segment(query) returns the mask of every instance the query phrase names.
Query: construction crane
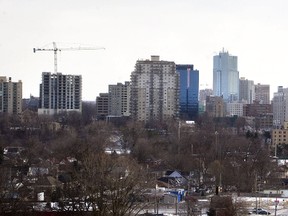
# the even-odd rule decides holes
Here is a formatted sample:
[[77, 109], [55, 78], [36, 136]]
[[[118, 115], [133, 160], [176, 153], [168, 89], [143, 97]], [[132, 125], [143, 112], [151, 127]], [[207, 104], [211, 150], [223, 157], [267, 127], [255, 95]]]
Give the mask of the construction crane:
[[60, 51], [68, 51], [85, 50], [93, 50], [106, 49], [103, 47], [94, 47], [82, 46], [72, 47], [58, 48], [55, 41], [54, 43], [53, 41], [53, 48], [33, 48], [33, 52], [36, 53], [36, 51], [53, 51], [54, 53], [54, 72], [57, 73], [57, 52]]

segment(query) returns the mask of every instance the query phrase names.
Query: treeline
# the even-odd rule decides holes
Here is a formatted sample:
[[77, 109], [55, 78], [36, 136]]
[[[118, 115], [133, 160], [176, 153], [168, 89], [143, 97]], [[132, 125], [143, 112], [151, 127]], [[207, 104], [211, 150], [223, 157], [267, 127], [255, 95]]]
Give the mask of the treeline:
[[[41, 191], [40, 186], [31, 186], [30, 178], [27, 174], [28, 167], [49, 167], [49, 175], [53, 176], [56, 182], [45, 194], [50, 202], [59, 202], [58, 210], [65, 211], [90, 211], [98, 215], [131, 215], [151, 204], [144, 189], [155, 187], [157, 174], [166, 170], [177, 170], [188, 173], [193, 173], [199, 178], [200, 186], [210, 187], [221, 186], [223, 191], [251, 192], [258, 190], [257, 182], [259, 179], [266, 184], [278, 184], [277, 177], [273, 172], [276, 168], [275, 164], [271, 162], [269, 148], [265, 141], [265, 136], [256, 132], [245, 130], [245, 120], [241, 118], [221, 120], [210, 118], [204, 115], [199, 117], [195, 124], [188, 124], [171, 119], [164, 122], [154, 122], [144, 123], [127, 120], [116, 123], [104, 121], [95, 121], [92, 107], [87, 105], [82, 114], [76, 113], [68, 113], [51, 116], [40, 116], [31, 111], [26, 111], [20, 116], [0, 115], [0, 145], [3, 151], [6, 146], [19, 147], [24, 147], [20, 153], [12, 156], [2, 153], [0, 158], [2, 175], [0, 185], [2, 203], [0, 212], [17, 211], [24, 208], [17, 207], [21, 201], [36, 200], [36, 194]], [[124, 154], [117, 154], [117, 150], [111, 154], [105, 153], [107, 149], [115, 149], [116, 147], [122, 150]], [[39, 181], [44, 175], [39, 172], [36, 177]], [[70, 157], [70, 164], [66, 161]], [[15, 172], [10, 172], [12, 167]]]

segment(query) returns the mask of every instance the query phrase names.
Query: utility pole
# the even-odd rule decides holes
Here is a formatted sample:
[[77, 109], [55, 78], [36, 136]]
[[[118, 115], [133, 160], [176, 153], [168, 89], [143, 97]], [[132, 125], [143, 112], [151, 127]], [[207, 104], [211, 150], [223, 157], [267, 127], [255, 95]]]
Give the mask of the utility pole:
[[219, 146], [219, 137], [218, 139], [219, 134], [218, 131], [215, 131], [215, 142], [216, 160], [220, 161], [219, 162], [219, 166], [220, 166], [218, 171], [219, 173], [219, 179], [217, 183], [216, 190], [216, 195], [220, 195], [219, 194], [221, 188], [222, 182], [222, 174], [221, 165], [222, 167], [221, 158], [221, 149], [222, 148], [218, 149], [219, 148], [218, 144]]
[[154, 197], [155, 195], [155, 200], [154, 213], [158, 215], [158, 207], [159, 209], [158, 205], [157, 192], [157, 186], [158, 188], [157, 181], [157, 174], [155, 171], [155, 192]]
[[177, 152], [179, 155], [180, 151], [180, 147], [181, 135], [181, 120], [179, 120], [178, 125], [178, 141]]
[[257, 173], [255, 173], [255, 193], [256, 197], [255, 195], [256, 199], [256, 214], [258, 214], [258, 198], [257, 200], [258, 196], [258, 194], [257, 187], [258, 189], [257, 184]]

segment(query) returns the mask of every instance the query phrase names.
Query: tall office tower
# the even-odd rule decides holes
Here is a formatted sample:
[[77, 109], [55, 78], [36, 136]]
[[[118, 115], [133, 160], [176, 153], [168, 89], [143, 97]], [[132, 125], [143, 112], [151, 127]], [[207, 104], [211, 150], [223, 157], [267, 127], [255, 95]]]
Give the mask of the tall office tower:
[[125, 84], [119, 83], [116, 84], [118, 85], [109, 85], [108, 102], [108, 115], [117, 116], [130, 116], [130, 82], [126, 81]]
[[176, 72], [176, 66], [174, 62], [166, 61], [160, 61], [160, 56], [151, 56], [151, 60], [139, 60], [136, 62], [135, 69], [131, 74], [131, 99], [130, 108], [131, 115], [133, 119], [148, 122], [160, 121], [160, 122], [172, 117], [179, 117], [179, 76]]
[[100, 93], [98, 97], [96, 97], [96, 115], [98, 120], [105, 120], [108, 115], [108, 102], [109, 94], [107, 93]]
[[270, 104], [270, 85], [264, 84], [257, 83], [259, 84], [255, 85], [255, 101], [259, 101], [261, 105], [262, 104]]
[[10, 76], [7, 82], [6, 77], [1, 76], [0, 79], [0, 112], [11, 114], [20, 114], [22, 111], [22, 81], [19, 80], [18, 82], [12, 82], [12, 80]]
[[288, 121], [288, 88], [283, 88], [283, 86], [278, 86], [278, 92], [274, 93], [273, 98], [273, 104], [272, 102], [273, 110], [273, 125], [278, 128], [280, 128], [285, 124], [283, 123]]
[[198, 97], [199, 93], [199, 71], [193, 69], [194, 65], [176, 65], [176, 70], [179, 74], [180, 78], [180, 117], [181, 119], [190, 120], [195, 120], [198, 115], [199, 105]]
[[255, 94], [254, 81], [246, 79], [243, 77], [241, 77], [239, 81], [239, 101], [248, 104], [252, 104], [255, 98]]
[[219, 53], [219, 55], [214, 56], [213, 61], [213, 94], [216, 96], [221, 96], [225, 102], [230, 102], [237, 101], [239, 97], [239, 72], [237, 68], [237, 56], [232, 56], [228, 54], [230, 53], [223, 51]]
[[42, 82], [40, 85], [40, 92], [39, 103], [38, 114], [42, 114], [53, 115], [58, 113], [71, 111], [82, 112], [82, 75], [63, 75], [62, 73], [58, 73], [42, 72]]

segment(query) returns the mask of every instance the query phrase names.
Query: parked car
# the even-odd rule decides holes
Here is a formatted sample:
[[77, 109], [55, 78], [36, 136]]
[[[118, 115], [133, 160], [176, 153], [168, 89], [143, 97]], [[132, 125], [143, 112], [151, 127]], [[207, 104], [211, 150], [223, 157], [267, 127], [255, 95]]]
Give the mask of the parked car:
[[250, 211], [249, 214], [253, 214], [264, 215], [270, 215], [271, 213], [270, 212], [266, 210], [261, 208], [256, 208], [258, 209], [254, 208], [251, 213]]
[[257, 214], [262, 215], [270, 215], [271, 213], [269, 211], [265, 210], [261, 210], [257, 212]]

